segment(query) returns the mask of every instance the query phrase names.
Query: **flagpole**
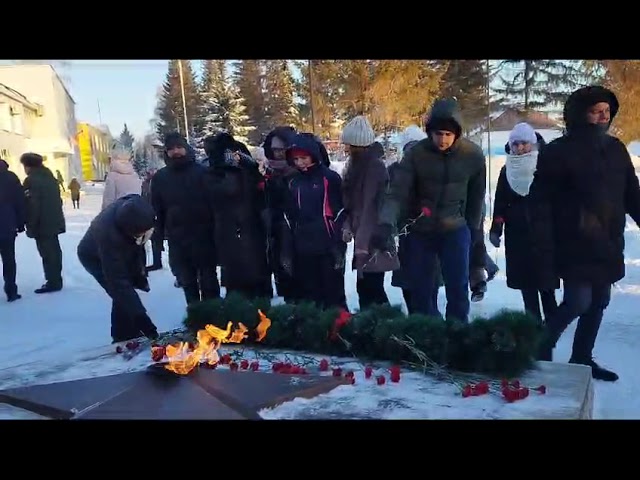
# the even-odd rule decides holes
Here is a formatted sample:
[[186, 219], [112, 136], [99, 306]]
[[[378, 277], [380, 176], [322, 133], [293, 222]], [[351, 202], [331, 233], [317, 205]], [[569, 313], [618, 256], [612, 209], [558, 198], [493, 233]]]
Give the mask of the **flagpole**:
[[102, 125], [102, 122], [101, 111], [99, 99], [97, 99], [97, 104], [99, 120], [100, 125]]
[[182, 60], [178, 60], [179, 71], [181, 90], [183, 109], [185, 129], [185, 134], [187, 142], [189, 142], [189, 131], [187, 115], [186, 106], [186, 101], [184, 83], [183, 69], [182, 64]]

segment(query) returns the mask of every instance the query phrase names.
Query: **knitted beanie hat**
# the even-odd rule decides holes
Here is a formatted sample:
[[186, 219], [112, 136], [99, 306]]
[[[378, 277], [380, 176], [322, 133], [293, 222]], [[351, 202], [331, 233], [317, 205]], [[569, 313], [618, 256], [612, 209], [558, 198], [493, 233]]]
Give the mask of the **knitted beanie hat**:
[[343, 130], [341, 138], [341, 143], [348, 145], [362, 147], [367, 147], [374, 143], [375, 139], [375, 134], [368, 120], [363, 116], [356, 116], [347, 124]]
[[529, 143], [534, 146], [537, 144], [537, 137], [534, 129], [526, 122], [522, 122], [515, 125], [509, 135], [509, 145], [512, 150], [513, 143], [518, 142], [524, 142]]

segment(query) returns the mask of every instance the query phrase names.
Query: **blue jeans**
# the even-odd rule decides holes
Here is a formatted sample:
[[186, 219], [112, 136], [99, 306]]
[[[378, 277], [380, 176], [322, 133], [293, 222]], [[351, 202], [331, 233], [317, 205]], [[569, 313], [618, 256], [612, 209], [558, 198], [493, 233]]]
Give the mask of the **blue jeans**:
[[604, 311], [609, 305], [611, 293], [611, 285], [603, 285], [599, 286], [588, 284], [565, 282], [563, 300], [552, 317], [547, 319], [546, 328], [551, 346], [554, 347], [560, 337], [567, 327], [578, 317], [578, 323], [574, 337], [571, 360], [579, 362], [589, 362], [592, 358], [593, 350], [603, 316]]
[[442, 316], [437, 306], [437, 288], [434, 284], [433, 279], [436, 273], [436, 258], [439, 258], [447, 298], [446, 319], [456, 318], [467, 322], [470, 308], [469, 293], [469, 254], [471, 237], [469, 228], [465, 225], [455, 230], [428, 234], [417, 232], [412, 232], [406, 236], [407, 255], [411, 260], [408, 264], [408, 275], [410, 279], [411, 291], [412, 312], [424, 314], [430, 316]]

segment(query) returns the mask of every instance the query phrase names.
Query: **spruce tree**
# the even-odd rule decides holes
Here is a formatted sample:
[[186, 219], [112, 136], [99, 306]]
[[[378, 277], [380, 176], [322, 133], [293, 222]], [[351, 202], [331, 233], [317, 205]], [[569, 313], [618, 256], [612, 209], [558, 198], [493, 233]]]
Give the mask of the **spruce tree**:
[[499, 64], [498, 85], [492, 89], [504, 104], [525, 112], [559, 106], [564, 103], [569, 94], [580, 84], [581, 77], [580, 62], [565, 60], [504, 60]]
[[202, 138], [215, 134], [216, 132], [226, 128], [223, 124], [223, 118], [225, 114], [223, 107], [224, 99], [227, 90], [225, 68], [225, 60], [205, 60], [203, 68], [203, 77], [201, 89], [202, 105]]
[[265, 60], [264, 91], [264, 105], [265, 127], [270, 130], [278, 126], [291, 126], [295, 125], [298, 119], [298, 113], [294, 98], [295, 92], [295, 84], [287, 60]]
[[[340, 76], [339, 63], [335, 60], [309, 60], [297, 62], [296, 66], [300, 73], [299, 79], [296, 83], [296, 93], [300, 100], [297, 106], [298, 114], [297, 124], [299, 128], [308, 131], [314, 131], [323, 138], [334, 138], [338, 136], [340, 131], [340, 120], [343, 116], [343, 109], [339, 102], [342, 84]], [[313, 120], [311, 113], [311, 101], [313, 97]], [[313, 95], [311, 95], [310, 84], [313, 84]]]
[[123, 130], [120, 134], [119, 137], [119, 141], [122, 145], [130, 150], [133, 150], [134, 142], [135, 140], [133, 136], [129, 130], [125, 122]]
[[239, 97], [243, 99], [245, 108], [244, 114], [248, 117], [248, 126], [253, 127], [252, 131], [248, 135], [248, 139], [251, 144], [256, 145], [260, 144], [263, 137], [268, 131], [268, 127], [265, 126], [264, 81], [264, 69], [262, 60], [240, 60], [234, 66], [232, 82], [236, 89]]
[[226, 73], [226, 65], [224, 60], [206, 60], [204, 66], [202, 87], [203, 109], [203, 137], [212, 135], [219, 131], [227, 131], [238, 140], [247, 143], [247, 136], [253, 129], [245, 112], [244, 100], [239, 94], [237, 87], [228, 80]]
[[618, 101], [622, 107], [615, 118], [612, 127], [612, 133], [626, 144], [640, 139], [640, 60], [601, 60], [590, 84], [598, 84], [597, 78], [602, 78], [604, 86], [609, 88], [616, 94]]
[[150, 168], [150, 159], [143, 143], [138, 143], [135, 147], [132, 162], [135, 171], [139, 177], [144, 178], [148, 172]]
[[419, 123], [432, 102], [438, 95], [443, 69], [438, 66], [437, 62], [425, 60], [359, 60], [355, 61], [339, 61], [339, 70], [338, 77], [342, 82], [339, 103], [344, 106], [344, 121], [358, 115], [366, 115], [377, 133], [385, 133], [402, 128], [410, 123]]
[[491, 73], [487, 71], [487, 60], [447, 60], [440, 62], [445, 70], [441, 80], [440, 96], [445, 97], [456, 98], [463, 116], [465, 130], [471, 130], [485, 123], [490, 109], [487, 103], [487, 94], [489, 93], [487, 88], [488, 78]]
[[225, 120], [226, 128], [237, 140], [247, 144], [258, 145], [258, 142], [252, 142], [251, 137], [255, 127], [251, 124], [250, 119], [246, 112], [245, 100], [241, 96], [236, 86], [231, 83], [227, 85], [225, 100], [228, 114]]
[[182, 65], [186, 110], [186, 115], [190, 137], [197, 137], [201, 135], [202, 123], [200, 91], [196, 83], [191, 62], [187, 60], [170, 60], [166, 78], [162, 88], [156, 112], [158, 119], [155, 130], [162, 139], [168, 132], [179, 131], [182, 135], [186, 136], [185, 122], [179, 66], [180, 61]]

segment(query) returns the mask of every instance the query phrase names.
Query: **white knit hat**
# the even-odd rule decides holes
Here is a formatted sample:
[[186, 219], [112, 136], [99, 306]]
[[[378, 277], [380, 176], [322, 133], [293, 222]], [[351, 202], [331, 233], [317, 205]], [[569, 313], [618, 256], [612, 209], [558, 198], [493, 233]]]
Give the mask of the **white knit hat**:
[[400, 152], [403, 152], [406, 145], [411, 142], [419, 141], [425, 139], [427, 135], [419, 126], [415, 125], [410, 125], [400, 134], [398, 147]]
[[537, 138], [534, 130], [527, 122], [523, 122], [515, 125], [509, 135], [509, 146], [513, 149], [513, 142], [525, 142], [535, 146], [537, 143]]
[[343, 130], [341, 138], [341, 143], [348, 145], [362, 147], [367, 147], [375, 142], [375, 134], [368, 120], [363, 116], [356, 116], [347, 124]]

